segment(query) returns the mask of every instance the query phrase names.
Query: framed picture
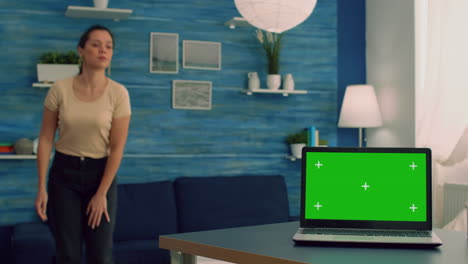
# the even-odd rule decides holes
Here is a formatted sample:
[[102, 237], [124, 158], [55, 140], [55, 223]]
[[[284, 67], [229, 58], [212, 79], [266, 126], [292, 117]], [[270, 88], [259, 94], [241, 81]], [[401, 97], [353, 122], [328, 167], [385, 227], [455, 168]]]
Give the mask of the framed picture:
[[173, 109], [183, 109], [206, 110], [211, 110], [212, 92], [212, 82], [208, 81], [195, 81], [177, 80], [173, 80], [172, 105]]
[[183, 40], [183, 67], [186, 68], [193, 69], [216, 70], [221, 70], [221, 42], [196, 41], [188, 40]]
[[179, 36], [175, 33], [166, 33], [152, 32], [150, 36], [150, 73], [164, 73], [173, 74], [178, 73], [178, 40]]

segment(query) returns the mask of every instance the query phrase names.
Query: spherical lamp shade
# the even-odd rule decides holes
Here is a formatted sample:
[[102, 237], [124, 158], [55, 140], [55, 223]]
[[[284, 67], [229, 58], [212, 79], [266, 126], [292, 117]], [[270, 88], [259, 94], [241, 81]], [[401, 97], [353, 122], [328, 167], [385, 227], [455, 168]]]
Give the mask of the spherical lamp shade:
[[256, 27], [270, 32], [281, 33], [298, 25], [307, 19], [315, 8], [317, 0], [235, 0], [236, 7], [242, 16], [251, 24]]

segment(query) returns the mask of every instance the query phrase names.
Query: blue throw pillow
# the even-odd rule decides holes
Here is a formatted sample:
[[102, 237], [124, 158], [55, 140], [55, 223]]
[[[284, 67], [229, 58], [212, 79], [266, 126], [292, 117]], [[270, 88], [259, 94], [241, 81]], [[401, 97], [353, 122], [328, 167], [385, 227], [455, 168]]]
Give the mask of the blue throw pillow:
[[114, 233], [114, 240], [117, 241], [156, 239], [162, 234], [171, 234], [177, 232], [177, 215], [173, 186], [173, 181], [160, 181], [158, 182], [122, 184], [118, 184], [118, 203], [116, 225]]
[[174, 181], [178, 211], [179, 227], [179, 232], [187, 232], [244, 226], [286, 222], [289, 220], [289, 206], [286, 185], [283, 176], [234, 176], [230, 177], [184, 177], [178, 178]]

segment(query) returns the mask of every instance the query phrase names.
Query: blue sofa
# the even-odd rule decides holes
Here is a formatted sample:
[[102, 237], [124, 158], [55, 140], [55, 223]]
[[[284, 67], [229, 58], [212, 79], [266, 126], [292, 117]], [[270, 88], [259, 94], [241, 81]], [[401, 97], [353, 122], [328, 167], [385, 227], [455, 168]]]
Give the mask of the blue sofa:
[[11, 263], [12, 261], [11, 256], [12, 258], [11, 245], [11, 236], [13, 228], [12, 226], [0, 226], [0, 259], [2, 263]]
[[[117, 263], [170, 263], [170, 256], [168, 251], [158, 247], [158, 239], [160, 235], [253, 225], [285, 222], [298, 219], [289, 216], [289, 205], [286, 185], [283, 176], [233, 176], [229, 177], [181, 177], [171, 181], [163, 181], [144, 183], [118, 184], [118, 210], [114, 235], [114, 255]], [[12, 236], [12, 249], [13, 263], [21, 264], [32, 263], [52, 263], [54, 254], [54, 242], [47, 225], [40, 222], [34, 223], [21, 223], [13, 227]]]

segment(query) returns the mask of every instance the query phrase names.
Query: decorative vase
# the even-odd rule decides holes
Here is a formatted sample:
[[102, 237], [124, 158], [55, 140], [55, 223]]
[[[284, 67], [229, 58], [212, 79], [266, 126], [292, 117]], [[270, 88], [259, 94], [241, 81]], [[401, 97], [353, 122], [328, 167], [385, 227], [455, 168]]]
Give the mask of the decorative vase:
[[108, 0], [93, 0], [94, 4], [95, 7], [98, 8], [107, 8], [108, 4]]
[[283, 84], [283, 89], [286, 90], [294, 90], [294, 80], [292, 76], [292, 74], [288, 73], [289, 74], [285, 74]]
[[19, 138], [14, 144], [14, 150], [16, 154], [21, 155], [29, 155], [33, 153], [33, 141], [29, 139], [25, 138]]
[[290, 148], [291, 154], [292, 156], [298, 159], [301, 159], [302, 157], [302, 149], [307, 145], [304, 143], [298, 143], [296, 144], [290, 144]]
[[33, 141], [33, 154], [37, 154], [38, 149], [39, 139], [37, 138], [36, 137]]
[[249, 90], [258, 89], [260, 88], [260, 83], [259, 78], [257, 72], [249, 72], [248, 75], [248, 88]]
[[267, 79], [267, 88], [273, 90], [278, 90], [281, 85], [281, 75], [279, 74], [268, 74]]

